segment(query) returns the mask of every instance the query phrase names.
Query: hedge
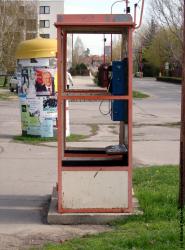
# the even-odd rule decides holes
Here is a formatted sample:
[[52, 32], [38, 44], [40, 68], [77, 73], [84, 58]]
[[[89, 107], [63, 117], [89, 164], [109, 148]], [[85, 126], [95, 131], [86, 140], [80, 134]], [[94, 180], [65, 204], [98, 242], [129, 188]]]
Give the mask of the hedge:
[[156, 80], [159, 81], [172, 83], [181, 84], [182, 80], [181, 78], [177, 77], [166, 77], [162, 76], [164, 77], [157, 77]]

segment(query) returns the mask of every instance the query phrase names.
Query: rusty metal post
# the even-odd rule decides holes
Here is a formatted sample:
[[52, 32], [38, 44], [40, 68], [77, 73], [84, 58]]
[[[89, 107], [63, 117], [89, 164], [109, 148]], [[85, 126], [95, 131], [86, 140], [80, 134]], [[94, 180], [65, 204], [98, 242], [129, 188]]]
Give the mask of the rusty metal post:
[[180, 177], [179, 196], [179, 206], [182, 207], [184, 206], [185, 202], [185, 112], [184, 114], [185, 110], [185, 0], [184, 1], [184, 15], [183, 34], [183, 40], [184, 38], [183, 45], [183, 50], [182, 69], [182, 81], [181, 100], [181, 124], [180, 143]]

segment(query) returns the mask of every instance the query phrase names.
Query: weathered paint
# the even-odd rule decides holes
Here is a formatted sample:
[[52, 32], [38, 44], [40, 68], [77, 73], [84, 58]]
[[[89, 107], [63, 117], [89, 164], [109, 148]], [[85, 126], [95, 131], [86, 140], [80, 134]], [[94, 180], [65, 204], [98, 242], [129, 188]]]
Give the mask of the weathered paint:
[[[58, 66], [60, 66], [62, 74], [58, 74], [59, 79], [60, 89], [58, 98], [60, 107], [58, 107], [59, 115], [58, 140], [58, 211], [62, 213], [98, 213], [96, 212], [105, 213], [111, 212], [115, 213], [124, 212], [132, 212], [132, 127], [132, 45], [132, 30], [134, 27], [134, 23], [127, 13], [124, 17], [113, 15], [59, 15], [56, 25], [58, 30]], [[128, 166], [115, 166], [111, 167], [107, 166], [82, 166], [75, 167], [71, 165], [66, 167], [62, 165], [64, 157], [65, 145], [65, 135], [64, 137], [65, 126], [65, 100], [90, 100], [94, 101], [103, 100], [113, 100], [115, 99], [128, 100], [129, 106], [128, 140], [129, 154], [129, 159]], [[99, 33], [103, 34], [108, 33], [115, 33], [124, 34], [125, 38], [127, 38], [128, 45], [129, 77], [129, 94], [125, 96], [117, 96], [109, 95], [101, 91], [94, 92], [90, 90], [88, 91], [70, 91], [65, 90], [66, 54], [66, 33], [74, 33]], [[76, 154], [71, 153], [70, 157], [76, 157]], [[84, 158], [88, 156], [86, 151], [85, 156], [80, 156]], [[61, 122], [62, 115], [64, 118]], [[98, 171], [100, 167], [102, 171]]]
[[76, 14], [64, 14], [66, 15], [59, 14], [61, 15], [57, 15], [57, 21], [56, 26], [62, 25], [63, 27], [71, 25], [77, 26], [78, 25], [85, 25], [89, 26], [94, 25], [111, 25], [109, 24], [116, 25], [133, 25], [132, 16], [129, 14], [82, 14], [84, 15]]
[[116, 171], [118, 172], [110, 171], [63, 171], [62, 180], [62, 200], [63, 208], [74, 209], [97, 208], [128, 208], [128, 171]]

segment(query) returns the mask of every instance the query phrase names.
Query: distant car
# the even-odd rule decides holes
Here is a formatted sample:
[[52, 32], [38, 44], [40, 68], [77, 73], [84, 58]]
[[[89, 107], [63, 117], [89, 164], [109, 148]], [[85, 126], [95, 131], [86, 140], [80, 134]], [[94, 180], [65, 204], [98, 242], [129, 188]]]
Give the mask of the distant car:
[[9, 82], [9, 88], [11, 92], [17, 91], [15, 92], [18, 93], [18, 80], [16, 76], [12, 76]]

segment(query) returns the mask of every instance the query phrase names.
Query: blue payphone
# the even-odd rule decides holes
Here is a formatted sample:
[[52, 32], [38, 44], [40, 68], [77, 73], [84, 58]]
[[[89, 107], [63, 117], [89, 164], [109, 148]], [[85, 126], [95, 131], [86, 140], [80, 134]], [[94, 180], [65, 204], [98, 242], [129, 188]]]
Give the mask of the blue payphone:
[[[111, 82], [110, 91], [112, 95], [127, 95], [128, 93], [128, 60], [126, 57], [124, 60], [120, 61], [113, 61], [112, 64], [112, 77]], [[126, 124], [128, 121], [128, 101], [124, 100], [112, 100], [111, 103], [111, 119], [114, 121], [124, 121]]]

